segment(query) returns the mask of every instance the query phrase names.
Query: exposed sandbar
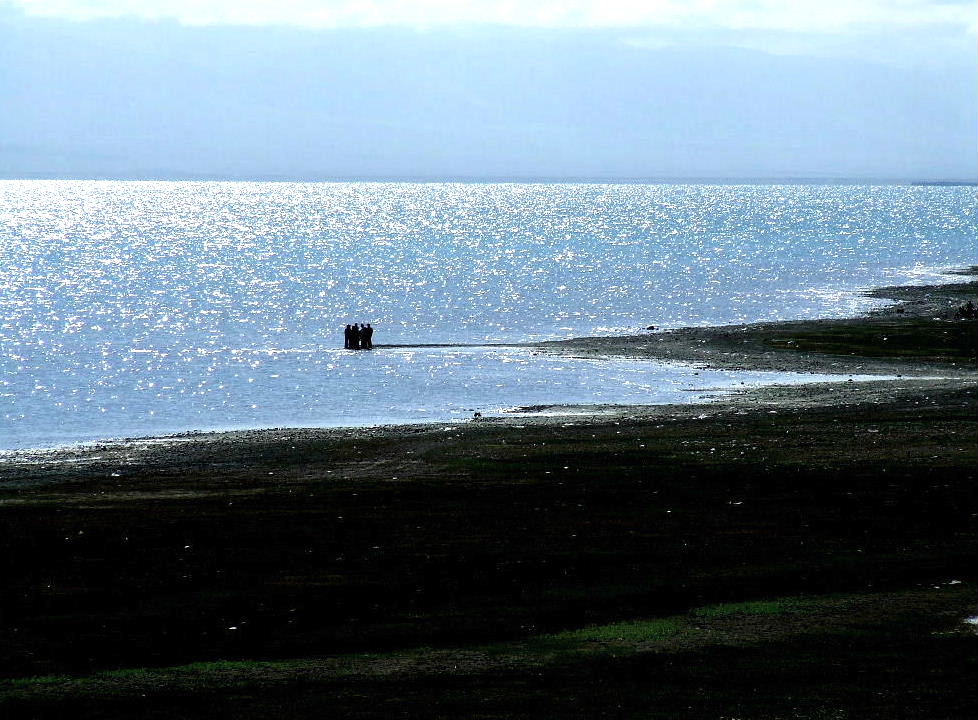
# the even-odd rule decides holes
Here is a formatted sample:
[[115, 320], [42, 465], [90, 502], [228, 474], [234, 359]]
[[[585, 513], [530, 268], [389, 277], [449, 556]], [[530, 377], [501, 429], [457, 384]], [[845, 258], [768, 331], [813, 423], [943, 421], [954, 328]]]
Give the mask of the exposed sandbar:
[[873, 297], [898, 301], [892, 305], [852, 319], [825, 319], [677, 329], [622, 337], [591, 337], [542, 343], [541, 350], [580, 357], [631, 357], [689, 362], [716, 369], [761, 370], [809, 373], [950, 376], [972, 375], [975, 371], [975, 323], [962, 321], [958, 314], [965, 302], [978, 302], [978, 283], [971, 282], [931, 286], [901, 286], [876, 289], [865, 294]]

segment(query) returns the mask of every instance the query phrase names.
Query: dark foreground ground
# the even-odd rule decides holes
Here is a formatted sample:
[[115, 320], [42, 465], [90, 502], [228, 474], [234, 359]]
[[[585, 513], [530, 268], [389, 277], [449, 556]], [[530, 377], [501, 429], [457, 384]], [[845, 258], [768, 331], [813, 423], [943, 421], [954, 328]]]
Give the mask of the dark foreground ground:
[[74, 718], [290, 717], [969, 718], [977, 714], [975, 608], [978, 450], [974, 361], [959, 351], [943, 356], [947, 333], [973, 332], [968, 322], [945, 318], [928, 341], [919, 323], [912, 345], [931, 347], [908, 369], [945, 378], [882, 384], [874, 392], [839, 390], [783, 391], [775, 404], [760, 394], [721, 404], [542, 422], [512, 421], [370, 431], [281, 431], [122, 445], [8, 458], [0, 471], [0, 713], [3, 717]]

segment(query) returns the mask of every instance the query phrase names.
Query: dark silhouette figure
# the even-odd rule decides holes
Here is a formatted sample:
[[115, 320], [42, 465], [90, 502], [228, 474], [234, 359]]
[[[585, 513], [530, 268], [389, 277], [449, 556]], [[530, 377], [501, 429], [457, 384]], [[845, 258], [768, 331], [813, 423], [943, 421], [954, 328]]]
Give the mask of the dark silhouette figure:
[[355, 323], [345, 325], [344, 334], [344, 348], [352, 350], [369, 349], [373, 349], [372, 339], [374, 331], [370, 324]]

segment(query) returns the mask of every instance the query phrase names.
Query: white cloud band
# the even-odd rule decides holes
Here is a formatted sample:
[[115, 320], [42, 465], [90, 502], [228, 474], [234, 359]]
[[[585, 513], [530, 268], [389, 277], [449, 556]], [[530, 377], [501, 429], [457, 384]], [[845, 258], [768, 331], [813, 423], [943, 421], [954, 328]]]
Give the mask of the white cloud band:
[[150, 20], [172, 20], [191, 25], [285, 25], [323, 28], [394, 26], [427, 27], [488, 24], [543, 28], [628, 28], [769, 30], [807, 32], [842, 32], [854, 28], [953, 25], [974, 33], [976, 24], [974, 3], [969, 0], [518, 0], [199, 0], [0, 0], [31, 15], [81, 20], [127, 17]]

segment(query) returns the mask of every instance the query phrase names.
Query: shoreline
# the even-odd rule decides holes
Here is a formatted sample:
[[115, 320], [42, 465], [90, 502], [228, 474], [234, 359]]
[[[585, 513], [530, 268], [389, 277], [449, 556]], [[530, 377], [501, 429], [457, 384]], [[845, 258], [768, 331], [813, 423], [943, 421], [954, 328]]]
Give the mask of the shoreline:
[[[881, 340], [878, 354], [823, 352], [811, 338], [842, 335], [844, 346], [854, 334], [884, 338], [906, 327], [911, 333], [934, 331], [934, 326], [946, 323], [953, 329], [969, 329], [955, 319], [955, 311], [968, 300], [978, 301], [978, 281], [934, 285], [885, 287], [864, 292], [869, 297], [892, 300], [894, 304], [853, 318], [780, 321], [720, 326], [679, 328], [637, 335], [588, 337], [520, 344], [435, 345], [429, 347], [519, 347], [543, 354], [589, 359], [614, 358], [686, 363], [702, 369], [759, 371], [838, 376], [838, 380], [766, 385], [746, 389], [702, 387], [703, 392], [716, 392], [715, 399], [681, 404], [548, 404], [514, 407], [506, 415], [488, 415], [460, 420], [354, 426], [301, 427], [271, 427], [229, 430], [190, 430], [170, 434], [130, 437], [126, 436], [46, 447], [0, 450], [0, 466], [29, 462], [74, 462], [109, 452], [117, 456], [141, 447], [144, 455], [152, 448], [158, 455], [168, 446], [180, 453], [192, 444], [233, 446], [283, 436], [325, 439], [386, 438], [470, 424], [508, 426], [619, 421], [629, 419], [680, 418], [715, 412], [723, 404], [737, 412], [754, 407], [813, 407], [878, 402], [887, 395], [901, 396], [927, 387], [936, 393], [956, 387], [973, 387], [978, 381], [976, 363], [911, 352], [900, 356], [886, 355], [890, 350]], [[964, 276], [978, 275], [978, 266], [949, 273]], [[886, 376], [890, 379], [847, 381], [851, 376]]]
[[[892, 286], [865, 291], [864, 296], [895, 301], [893, 305], [873, 310], [863, 315], [849, 318], [780, 321], [707, 327], [691, 327], [622, 337], [589, 337], [541, 343], [539, 348], [550, 353], [586, 358], [603, 357], [644, 358], [688, 362], [715, 369], [837, 374], [920, 375], [937, 374], [944, 377], [975, 374], [975, 362], [946, 361], [938, 356], [908, 352], [914, 348], [888, 347], [889, 335], [902, 329], [932, 331], [938, 323], [957, 323], [956, 312], [966, 301], [978, 299], [978, 283], [971, 281], [920, 286]], [[875, 352], [853, 352], [847, 345], [857, 335], [870, 335], [878, 345]], [[837, 347], [818, 347], [818, 336], [829, 336]], [[953, 274], [976, 275], [978, 269], [971, 268]]]
[[910, 376], [875, 380], [847, 380], [842, 372], [836, 381], [792, 384], [775, 384], [743, 389], [716, 390], [718, 396], [706, 401], [677, 404], [622, 405], [618, 404], [546, 404], [513, 408], [511, 414], [486, 416], [455, 421], [362, 426], [261, 428], [214, 431], [190, 431], [158, 436], [128, 437], [49, 447], [0, 451], [0, 489], [15, 482], [19, 466], [53, 468], [59, 466], [115, 465], [122, 463], [181, 464], [189, 458], [209, 457], [219, 453], [238, 454], [253, 446], [276, 445], [286, 442], [341, 442], [361, 440], [380, 442], [461, 430], [472, 432], [536, 428], [645, 423], [656, 421], [683, 421], [755, 413], [825, 409], [837, 410], [890, 403], [895, 404], [925, 401], [937, 404], [943, 397], [961, 391], [978, 391], [978, 376], [919, 377]]

